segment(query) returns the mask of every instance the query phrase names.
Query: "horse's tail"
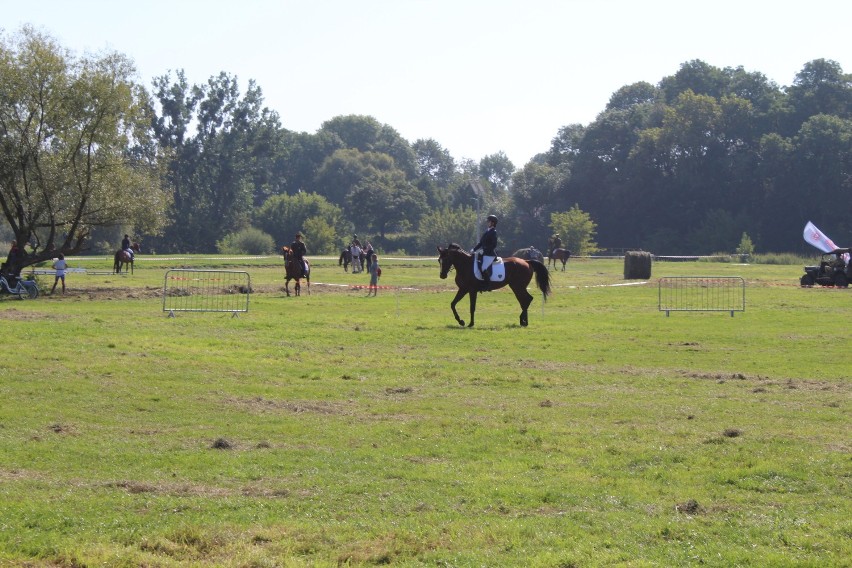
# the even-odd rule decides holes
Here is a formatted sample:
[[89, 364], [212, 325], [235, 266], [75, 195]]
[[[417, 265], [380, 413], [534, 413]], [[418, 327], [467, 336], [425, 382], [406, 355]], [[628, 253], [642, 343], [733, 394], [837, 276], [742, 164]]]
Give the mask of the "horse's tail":
[[545, 302], [547, 297], [551, 292], [551, 284], [549, 272], [547, 268], [542, 262], [535, 260], [529, 260], [528, 262], [535, 272], [537, 286], [542, 291]]

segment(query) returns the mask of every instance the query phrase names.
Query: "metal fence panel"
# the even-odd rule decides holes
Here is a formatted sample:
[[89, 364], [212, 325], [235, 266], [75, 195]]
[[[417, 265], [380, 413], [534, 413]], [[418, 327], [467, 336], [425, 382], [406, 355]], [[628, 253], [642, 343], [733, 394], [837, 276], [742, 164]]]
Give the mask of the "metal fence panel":
[[238, 271], [180, 269], [167, 270], [164, 278], [163, 301], [163, 311], [169, 312], [171, 317], [176, 312], [229, 312], [235, 315], [240, 312], [248, 312], [249, 296], [251, 290], [250, 277], [247, 272]]
[[745, 281], [742, 277], [705, 276], [701, 277], [663, 277], [659, 279], [658, 294], [658, 311], [665, 311], [667, 316], [673, 311], [727, 311], [733, 317], [736, 311], [745, 312]]

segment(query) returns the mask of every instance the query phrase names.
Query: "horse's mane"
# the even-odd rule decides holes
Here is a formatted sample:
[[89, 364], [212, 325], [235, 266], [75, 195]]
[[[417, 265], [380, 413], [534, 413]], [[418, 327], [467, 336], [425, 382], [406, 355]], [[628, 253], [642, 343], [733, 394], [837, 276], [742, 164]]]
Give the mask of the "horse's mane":
[[451, 243], [447, 245], [447, 250], [452, 250], [461, 251], [467, 253], [467, 251], [460, 245], [456, 243]]

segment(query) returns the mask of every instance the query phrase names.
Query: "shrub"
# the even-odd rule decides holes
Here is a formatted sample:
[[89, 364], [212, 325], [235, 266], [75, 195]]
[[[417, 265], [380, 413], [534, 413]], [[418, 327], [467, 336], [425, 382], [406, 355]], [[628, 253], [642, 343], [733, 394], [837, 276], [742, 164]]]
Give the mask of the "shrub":
[[261, 255], [274, 253], [275, 245], [273, 238], [268, 234], [256, 228], [247, 228], [237, 232], [226, 235], [223, 239], [217, 242], [217, 250], [222, 254], [238, 254]]
[[814, 264], [818, 263], [817, 257], [807, 257], [793, 253], [766, 253], [755, 255], [750, 258], [750, 262], [757, 264], [778, 265], [791, 265]]

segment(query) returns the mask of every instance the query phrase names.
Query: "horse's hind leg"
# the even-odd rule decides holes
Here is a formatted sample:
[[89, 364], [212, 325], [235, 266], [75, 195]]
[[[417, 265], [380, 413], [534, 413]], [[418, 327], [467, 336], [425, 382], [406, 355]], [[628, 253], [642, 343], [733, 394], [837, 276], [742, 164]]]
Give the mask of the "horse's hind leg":
[[478, 293], [475, 291], [470, 291], [470, 321], [467, 327], [474, 327], [474, 317]]
[[512, 286], [513, 291], [522, 309], [519, 320], [520, 325], [525, 328], [528, 324], [528, 309], [534, 298], [527, 290], [525, 286], [514, 285], [516, 286]]

